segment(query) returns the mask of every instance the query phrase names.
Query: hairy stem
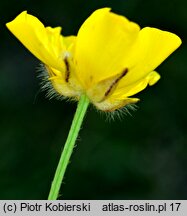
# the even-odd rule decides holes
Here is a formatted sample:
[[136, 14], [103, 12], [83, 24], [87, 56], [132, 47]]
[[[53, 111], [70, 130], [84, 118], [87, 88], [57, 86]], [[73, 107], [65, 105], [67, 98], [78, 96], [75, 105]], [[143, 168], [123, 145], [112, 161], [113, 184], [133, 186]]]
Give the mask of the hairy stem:
[[51, 187], [48, 198], [48, 200], [55, 200], [58, 198], [59, 192], [63, 178], [73, 150], [76, 140], [82, 124], [83, 120], [89, 104], [89, 100], [86, 95], [82, 95], [78, 103], [77, 107], [72, 123], [68, 136], [61, 155], [60, 158], [55, 174]]

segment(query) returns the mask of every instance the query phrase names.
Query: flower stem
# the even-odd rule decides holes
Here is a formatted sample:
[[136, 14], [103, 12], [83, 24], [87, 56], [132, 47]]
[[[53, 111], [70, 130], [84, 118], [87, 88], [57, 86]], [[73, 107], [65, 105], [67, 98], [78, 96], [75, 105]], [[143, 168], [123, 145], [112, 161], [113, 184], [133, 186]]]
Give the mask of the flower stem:
[[75, 143], [79, 132], [87, 109], [89, 104], [89, 100], [86, 95], [82, 95], [78, 103], [77, 107], [72, 123], [67, 139], [58, 164], [53, 181], [51, 187], [48, 198], [48, 200], [56, 200], [58, 197], [59, 192], [63, 178], [73, 150], [74, 146]]

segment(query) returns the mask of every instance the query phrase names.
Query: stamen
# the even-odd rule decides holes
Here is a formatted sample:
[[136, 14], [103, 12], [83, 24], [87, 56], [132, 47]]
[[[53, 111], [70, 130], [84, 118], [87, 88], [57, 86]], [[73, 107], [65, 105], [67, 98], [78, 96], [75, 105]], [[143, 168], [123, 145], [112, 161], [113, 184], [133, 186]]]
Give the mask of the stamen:
[[105, 92], [104, 96], [107, 97], [112, 90], [123, 77], [127, 74], [128, 70], [128, 68], [125, 68], [118, 78], [115, 78], [117, 79], [113, 81], [106, 92]]

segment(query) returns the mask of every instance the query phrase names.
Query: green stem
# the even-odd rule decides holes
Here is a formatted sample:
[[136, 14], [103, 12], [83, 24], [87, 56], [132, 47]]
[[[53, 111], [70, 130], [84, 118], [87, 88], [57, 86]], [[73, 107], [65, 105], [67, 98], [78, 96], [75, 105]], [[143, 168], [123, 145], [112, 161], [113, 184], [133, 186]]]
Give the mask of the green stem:
[[58, 197], [59, 192], [64, 175], [71, 156], [74, 146], [75, 143], [82, 123], [87, 109], [89, 104], [89, 100], [86, 95], [82, 95], [78, 103], [77, 109], [74, 116], [70, 130], [59, 161], [55, 174], [51, 187], [48, 198], [48, 200], [56, 200]]

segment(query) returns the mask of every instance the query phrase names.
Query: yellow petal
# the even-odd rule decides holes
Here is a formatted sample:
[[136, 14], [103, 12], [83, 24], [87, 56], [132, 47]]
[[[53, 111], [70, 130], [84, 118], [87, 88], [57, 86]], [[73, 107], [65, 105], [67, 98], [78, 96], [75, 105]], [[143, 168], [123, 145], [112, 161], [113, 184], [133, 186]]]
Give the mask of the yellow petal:
[[49, 27], [45, 28], [43, 24], [35, 17], [29, 14], [25, 11], [20, 14], [12, 21], [6, 24], [7, 28], [16, 36], [27, 49], [41, 61], [45, 64], [50, 66], [58, 70], [63, 71], [65, 70], [65, 65], [63, 61], [62, 61], [64, 53], [65, 49], [66, 51], [63, 37], [60, 35], [61, 29], [60, 27], [53, 28]]
[[77, 73], [85, 88], [88, 88], [95, 83], [99, 82], [99, 81], [115, 75], [121, 73], [124, 66], [124, 60], [128, 54], [129, 50], [133, 45], [138, 35], [139, 30], [139, 26], [122, 16], [112, 13], [109, 8], [104, 8], [95, 11], [83, 24], [78, 32], [75, 50], [75, 62], [77, 70]]
[[119, 83], [119, 88], [130, 85], [139, 81], [145, 77], [152, 71], [157, 67], [173, 52], [179, 47], [181, 43], [181, 39], [176, 35], [172, 33], [154, 28], [147, 27], [142, 29], [139, 33], [139, 35], [136, 42], [131, 50], [130, 50], [128, 58], [128, 64], [124, 65], [124, 66], [128, 68], [128, 72]]

